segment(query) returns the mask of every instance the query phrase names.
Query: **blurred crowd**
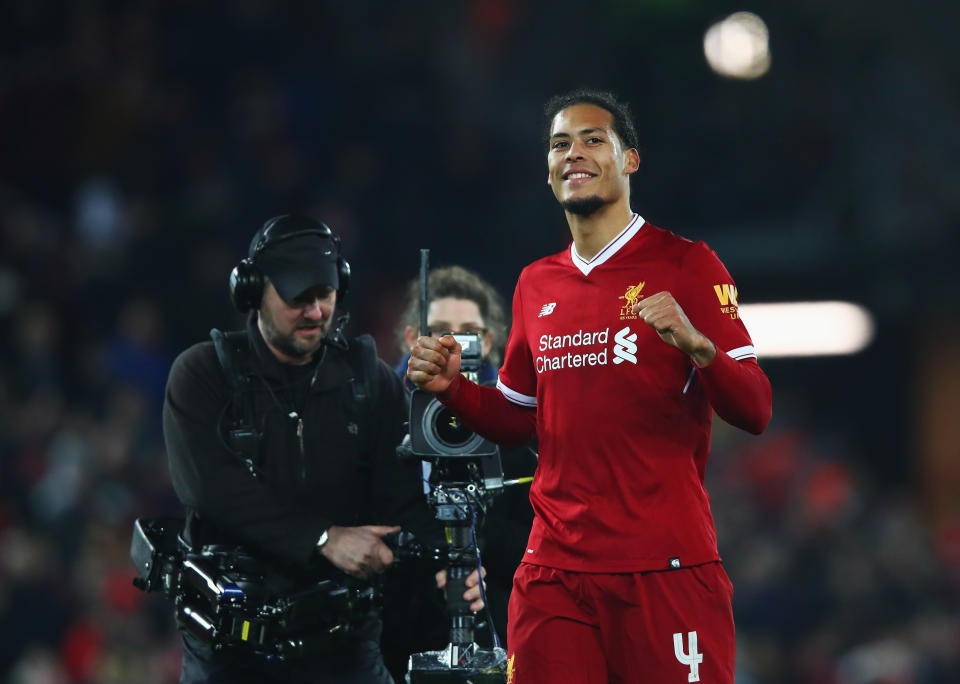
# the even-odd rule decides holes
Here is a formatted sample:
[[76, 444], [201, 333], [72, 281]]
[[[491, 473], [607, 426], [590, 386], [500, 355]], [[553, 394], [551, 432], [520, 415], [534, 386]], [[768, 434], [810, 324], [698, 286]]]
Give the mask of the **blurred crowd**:
[[956, 531], [936, 535], [923, 517], [921, 502], [908, 483], [881, 485], [876, 476], [859, 465], [857, 437], [824, 426], [792, 423], [790, 415], [778, 415], [775, 405], [775, 420], [763, 437], [753, 440], [717, 422], [707, 480], [718, 531], [719, 549], [735, 588], [734, 609], [738, 638], [738, 683], [795, 682], [807, 684], [912, 684], [952, 681], [960, 664], [960, 561]]
[[[550, 68], [559, 45], [529, 40], [542, 20], [568, 46], [584, 34], [562, 28], [574, 10], [504, 0], [440, 3], [315, 3], [278, 12], [273, 3], [104, 2], [14, 2], [0, 23], [0, 679], [11, 684], [167, 684], [178, 680], [179, 646], [168, 604], [133, 588], [128, 546], [135, 517], [179, 513], [168, 476], [159, 419], [166, 374], [176, 353], [216, 328], [240, 327], [227, 298], [227, 276], [263, 219], [291, 209], [313, 213], [340, 234], [354, 269], [353, 332], [373, 332], [388, 363], [400, 358], [391, 341], [405, 281], [415, 274], [418, 247], [434, 248], [434, 263], [459, 263], [477, 270], [508, 298], [521, 265], [566, 245], [565, 227], [520, 230], [557, 211], [545, 189], [538, 141], [539, 105], [553, 91], [584, 83], [643, 92], [636, 79], [655, 80], [652, 62], [636, 62], [640, 74], [597, 76], [619, 59], [634, 60], [636, 47], [621, 26], [605, 62], [594, 56], [560, 74]], [[909, 468], [888, 465], [906, 459], [898, 442], [860, 434], [870, 418], [844, 419], [794, 408], [819, 401], [787, 362], [761, 360], [774, 384], [774, 421], [765, 436], [747, 438], [718, 423], [707, 477], [725, 563], [734, 585], [739, 644], [738, 679], [743, 684], [921, 684], [954, 681], [960, 668], [960, 527], [931, 527]], [[927, 259], [921, 249], [957, 226], [956, 135], [912, 148], [900, 137], [886, 148], [899, 167], [870, 162], [876, 150], [845, 162], [838, 151], [817, 157], [834, 131], [800, 110], [780, 151], [785, 176], [756, 195], [756, 222], [794, 192], [800, 173], [818, 177], [808, 196], [791, 198], [800, 216], [834, 212], [846, 239], [872, 239], [888, 253], [902, 248], [893, 237], [907, 214], [917, 220], [902, 262]], [[734, 221], [744, 178], [701, 183], [703, 171], [682, 164], [644, 174], [637, 192], [664, 214], [696, 225], [713, 212]], [[683, 154], [723, 155], [708, 132], [737, 114], [718, 106], [716, 120], [703, 120], [700, 136], [666, 126], [677, 112], [639, 110]], [[909, 59], [864, 62], [910, 86], [914, 103], [951, 97], [938, 78], [915, 81]], [[669, 35], [683, 25], [680, 8], [710, 17], [702, 2], [649, 1], [644, 24]], [[921, 114], [869, 115], [872, 126], [913, 127]], [[827, 193], [847, 166], [866, 184]], [[858, 273], [882, 257], [847, 253], [844, 267]], [[693, 35], [694, 58], [667, 48], [662, 58], [679, 70], [699, 57]], [[639, 26], [641, 15], [630, 3], [610, 2], [608, 9]], [[741, 277], [753, 292], [764, 292], [763, 272]], [[956, 119], [932, 117], [927, 131], [947, 131]], [[865, 78], [858, 90], [875, 99], [883, 89]], [[824, 85], [812, 78], [790, 86], [814, 93]], [[939, 282], [943, 268], [919, 273], [920, 282]], [[690, 87], [681, 80], [665, 86], [678, 99]], [[811, 242], [779, 251], [800, 260]], [[849, 149], [866, 147], [866, 132], [858, 129]], [[908, 179], [900, 196], [881, 191]], [[700, 119], [687, 107], [685, 124]], [[872, 29], [891, 26], [873, 17]]]

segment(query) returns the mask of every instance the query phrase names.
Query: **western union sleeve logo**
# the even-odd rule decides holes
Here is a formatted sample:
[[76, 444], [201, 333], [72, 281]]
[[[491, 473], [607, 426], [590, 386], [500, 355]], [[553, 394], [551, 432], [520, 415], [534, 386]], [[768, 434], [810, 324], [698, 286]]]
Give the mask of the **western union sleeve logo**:
[[730, 318], [736, 319], [738, 316], [738, 292], [734, 284], [717, 284], [713, 286], [720, 305], [721, 312], [730, 315]]
[[726, 306], [730, 304], [737, 307], [737, 290], [735, 286], [731, 284], [718, 284], [713, 286], [721, 306]]

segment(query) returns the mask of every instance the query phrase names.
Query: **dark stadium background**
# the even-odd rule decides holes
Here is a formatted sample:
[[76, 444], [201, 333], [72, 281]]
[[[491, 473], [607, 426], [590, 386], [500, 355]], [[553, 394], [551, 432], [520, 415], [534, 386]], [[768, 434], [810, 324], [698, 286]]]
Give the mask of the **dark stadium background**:
[[[960, 319], [957, 259], [960, 222], [960, 4], [951, 1], [759, 0], [746, 6], [721, 0], [459, 1], [277, 3], [260, 0], [209, 3], [12, 0], [0, 12], [0, 670], [11, 684], [174, 682], [180, 657], [167, 606], [132, 589], [128, 552], [132, 519], [178, 510], [167, 479], [159, 412], [167, 370], [174, 354], [218, 328], [239, 326], [227, 297], [227, 276], [254, 230], [269, 216], [295, 210], [315, 214], [342, 235], [354, 275], [352, 331], [373, 331], [388, 362], [400, 358], [392, 338], [404, 283], [415, 275], [419, 248], [430, 247], [434, 264], [460, 263], [487, 276], [508, 300], [521, 267], [568, 244], [567, 226], [546, 184], [541, 107], [549, 95], [580, 85], [612, 89], [630, 100], [641, 135], [643, 162], [633, 185], [633, 207], [651, 222], [712, 245], [733, 274], [744, 303], [836, 299], [857, 302], [873, 313], [877, 335], [866, 349], [852, 356], [760, 359], [774, 386], [774, 420], [763, 437], [748, 437], [717, 424], [708, 477], [723, 555], [736, 588], [739, 683], [898, 684], [957, 681], [960, 664]], [[746, 82], [717, 76], [704, 61], [703, 34], [713, 22], [744, 8], [759, 14], [769, 26], [773, 65], [764, 77]]]

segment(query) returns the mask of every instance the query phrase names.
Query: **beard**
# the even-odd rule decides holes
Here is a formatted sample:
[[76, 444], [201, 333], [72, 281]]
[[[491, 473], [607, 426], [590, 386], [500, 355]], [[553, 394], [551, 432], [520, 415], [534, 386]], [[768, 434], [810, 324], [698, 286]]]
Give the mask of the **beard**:
[[322, 344], [329, 327], [329, 319], [320, 324], [321, 334], [316, 342], [311, 344], [299, 342], [293, 335], [286, 335], [279, 332], [270, 317], [261, 310], [260, 317], [265, 339], [274, 347], [286, 355], [295, 358], [305, 358], [311, 356]]
[[597, 195], [592, 196], [567, 200], [561, 203], [562, 208], [567, 212], [580, 216], [587, 217], [592, 215], [605, 205], [607, 202]]

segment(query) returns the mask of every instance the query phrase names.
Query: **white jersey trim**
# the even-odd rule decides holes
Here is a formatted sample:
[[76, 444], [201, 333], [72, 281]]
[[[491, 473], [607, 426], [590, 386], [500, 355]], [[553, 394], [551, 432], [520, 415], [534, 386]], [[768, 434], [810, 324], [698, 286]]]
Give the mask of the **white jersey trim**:
[[[748, 345], [733, 349], [727, 352], [728, 355], [735, 360], [742, 360], [748, 358], [757, 358], [755, 351], [753, 346]], [[697, 368], [694, 366], [691, 370], [681, 394], [685, 395], [693, 382]]]
[[727, 352], [728, 356], [739, 361], [748, 358], [757, 358], [754, 346], [751, 345], [747, 345], [730, 350]]
[[502, 382], [498, 376], [497, 388], [508, 400], [515, 404], [522, 406], [535, 408], [537, 405], [537, 400], [535, 396], [530, 396], [521, 394], [511, 389]]
[[590, 260], [586, 260], [576, 252], [575, 244], [571, 242], [570, 253], [572, 263], [586, 276], [597, 266], [605, 262], [615, 254], [642, 228], [645, 223], [644, 219], [638, 214], [633, 214], [633, 218], [622, 231], [609, 242]]

